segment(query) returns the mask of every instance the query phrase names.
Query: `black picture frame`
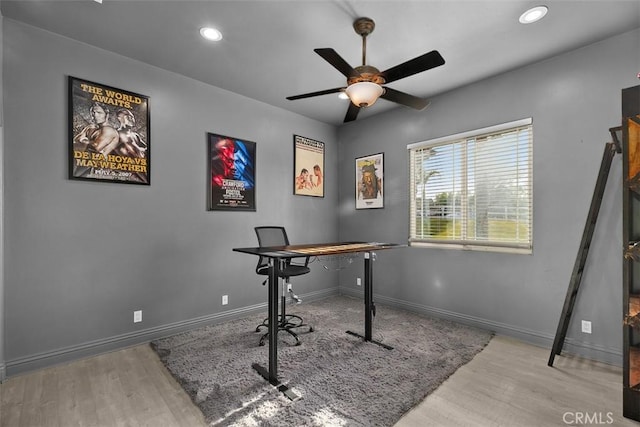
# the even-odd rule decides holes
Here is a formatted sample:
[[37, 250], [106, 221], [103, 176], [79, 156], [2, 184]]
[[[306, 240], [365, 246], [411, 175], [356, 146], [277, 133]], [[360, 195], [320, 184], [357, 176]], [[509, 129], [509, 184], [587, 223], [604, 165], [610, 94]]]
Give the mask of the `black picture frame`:
[[69, 179], [143, 185], [150, 185], [151, 172], [150, 151], [151, 147], [149, 97], [129, 91], [74, 77], [68, 75]]
[[207, 206], [209, 211], [243, 211], [256, 212], [256, 142], [213, 133], [207, 133], [208, 183], [208, 191]]

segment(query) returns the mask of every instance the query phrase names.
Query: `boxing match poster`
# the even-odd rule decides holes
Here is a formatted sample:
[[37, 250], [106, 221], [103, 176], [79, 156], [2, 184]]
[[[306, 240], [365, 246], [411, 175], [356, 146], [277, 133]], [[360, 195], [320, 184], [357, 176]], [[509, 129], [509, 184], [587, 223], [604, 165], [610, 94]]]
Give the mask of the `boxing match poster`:
[[356, 209], [384, 208], [383, 192], [384, 182], [384, 154], [380, 153], [359, 158], [356, 159], [355, 164], [356, 174], [355, 178], [356, 186]]
[[255, 175], [256, 171], [256, 143], [231, 137], [215, 134], [207, 133], [208, 144], [209, 174], [208, 172], [209, 187], [208, 210], [245, 211], [256, 211]]
[[324, 197], [324, 144], [325, 143], [301, 136], [294, 135], [294, 194], [299, 195], [319, 197]]
[[138, 94], [69, 76], [68, 80], [69, 92], [69, 137], [70, 141], [69, 158], [69, 177], [73, 179], [90, 180], [133, 184], [150, 185], [150, 128], [149, 97]]

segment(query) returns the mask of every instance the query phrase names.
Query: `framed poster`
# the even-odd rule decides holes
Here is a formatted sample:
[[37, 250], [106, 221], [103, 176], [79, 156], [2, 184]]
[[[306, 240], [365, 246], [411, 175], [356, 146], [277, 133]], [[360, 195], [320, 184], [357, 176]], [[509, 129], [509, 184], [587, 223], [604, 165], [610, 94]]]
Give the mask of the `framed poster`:
[[356, 186], [355, 192], [356, 200], [356, 209], [384, 208], [383, 192], [384, 184], [384, 153], [377, 154], [356, 158], [355, 163], [356, 174], [355, 178]]
[[320, 197], [324, 197], [324, 144], [325, 143], [301, 136], [294, 135], [294, 194], [298, 195]]
[[143, 95], [68, 76], [69, 97], [69, 179], [75, 179], [133, 184], [150, 185], [150, 127], [149, 98]]
[[208, 210], [245, 211], [256, 211], [255, 193], [256, 189], [255, 175], [256, 171], [256, 143], [218, 134], [207, 133], [208, 145], [208, 179], [209, 183]]

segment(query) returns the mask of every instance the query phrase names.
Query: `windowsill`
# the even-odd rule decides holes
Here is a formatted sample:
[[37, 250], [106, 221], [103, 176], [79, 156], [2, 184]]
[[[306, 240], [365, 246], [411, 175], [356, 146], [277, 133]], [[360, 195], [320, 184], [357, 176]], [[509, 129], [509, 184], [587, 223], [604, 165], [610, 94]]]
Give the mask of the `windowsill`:
[[409, 247], [424, 248], [433, 248], [455, 250], [477, 251], [484, 252], [492, 252], [529, 255], [533, 253], [531, 248], [520, 248], [496, 246], [488, 246], [468, 244], [443, 243], [425, 242], [409, 242]]

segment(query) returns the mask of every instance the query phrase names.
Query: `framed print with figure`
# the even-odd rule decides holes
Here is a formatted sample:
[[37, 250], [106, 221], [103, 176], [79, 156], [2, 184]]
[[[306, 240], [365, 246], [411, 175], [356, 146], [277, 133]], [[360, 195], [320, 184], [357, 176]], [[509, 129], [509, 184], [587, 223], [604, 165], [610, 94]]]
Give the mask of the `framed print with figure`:
[[383, 192], [384, 186], [384, 153], [380, 153], [355, 159], [355, 179], [356, 187], [355, 191], [356, 203], [356, 209], [384, 208]]
[[69, 100], [69, 178], [73, 179], [112, 182], [132, 184], [150, 185], [150, 127], [149, 100], [146, 96], [69, 76], [68, 80]]
[[222, 135], [207, 133], [208, 145], [208, 210], [239, 211], [256, 211], [256, 143]]
[[294, 195], [298, 195], [320, 197], [324, 197], [324, 144], [325, 143], [301, 136], [294, 135]]

